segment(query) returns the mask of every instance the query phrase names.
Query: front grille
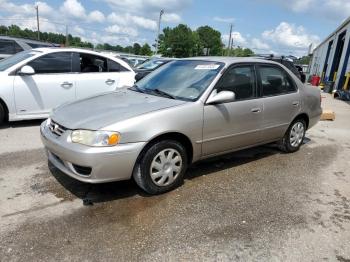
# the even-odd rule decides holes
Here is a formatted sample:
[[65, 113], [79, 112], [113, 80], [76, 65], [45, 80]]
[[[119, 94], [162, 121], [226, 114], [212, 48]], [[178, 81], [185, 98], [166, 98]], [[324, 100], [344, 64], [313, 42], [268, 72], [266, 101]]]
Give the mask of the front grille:
[[50, 131], [54, 134], [58, 136], [60, 136], [68, 129], [60, 125], [56, 122], [52, 120], [51, 121], [49, 127]]
[[81, 166], [74, 164], [72, 164], [76, 172], [80, 174], [81, 175], [85, 175], [87, 176], [91, 174], [92, 169], [91, 167]]

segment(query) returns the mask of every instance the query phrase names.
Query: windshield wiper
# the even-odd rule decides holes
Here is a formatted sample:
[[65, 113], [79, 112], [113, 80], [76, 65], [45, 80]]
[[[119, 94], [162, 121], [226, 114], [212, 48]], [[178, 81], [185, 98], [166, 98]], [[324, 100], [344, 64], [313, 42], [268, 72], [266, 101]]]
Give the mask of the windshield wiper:
[[153, 91], [153, 92], [164, 97], [166, 97], [172, 99], [176, 99], [176, 97], [168, 93], [158, 89], [151, 90]]
[[145, 91], [138, 87], [137, 84], [134, 84], [130, 89], [138, 92], [145, 93]]

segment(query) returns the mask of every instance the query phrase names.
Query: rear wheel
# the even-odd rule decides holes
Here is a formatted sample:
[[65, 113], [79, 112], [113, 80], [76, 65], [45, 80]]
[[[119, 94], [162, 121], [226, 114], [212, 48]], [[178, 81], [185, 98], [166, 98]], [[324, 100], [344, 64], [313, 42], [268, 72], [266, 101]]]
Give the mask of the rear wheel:
[[133, 175], [135, 181], [144, 191], [150, 194], [160, 194], [171, 190], [179, 186], [183, 182], [183, 178], [187, 168], [187, 154], [185, 149], [181, 143], [171, 140], [166, 140], [155, 143], [146, 150], [141, 157], [135, 167]]
[[281, 150], [287, 153], [290, 153], [298, 151], [303, 142], [305, 136], [306, 128], [306, 124], [305, 120], [301, 119], [296, 119], [296, 120], [292, 122], [285, 135], [279, 143], [279, 146]]
[[6, 113], [4, 108], [2, 104], [0, 102], [0, 125], [4, 123], [6, 117]]

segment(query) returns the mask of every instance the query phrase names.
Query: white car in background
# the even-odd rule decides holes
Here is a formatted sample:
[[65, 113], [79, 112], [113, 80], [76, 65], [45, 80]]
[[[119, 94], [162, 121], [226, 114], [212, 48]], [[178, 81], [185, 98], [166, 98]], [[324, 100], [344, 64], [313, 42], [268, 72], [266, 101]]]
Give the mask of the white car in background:
[[133, 86], [135, 79], [135, 73], [127, 63], [120, 59], [88, 50], [72, 48], [38, 48], [33, 50], [24, 51], [0, 61], [0, 123], [7, 119], [11, 121], [46, 118], [52, 109], [62, 104], [70, 101], [87, 97], [106, 92], [113, 91], [124, 86]]

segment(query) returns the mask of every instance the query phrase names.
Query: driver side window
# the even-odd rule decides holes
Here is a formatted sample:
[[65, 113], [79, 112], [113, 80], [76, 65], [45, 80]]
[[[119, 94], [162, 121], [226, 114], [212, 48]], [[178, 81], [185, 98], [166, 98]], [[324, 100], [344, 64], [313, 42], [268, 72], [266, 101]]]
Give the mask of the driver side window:
[[239, 67], [230, 68], [219, 81], [217, 87], [217, 92], [224, 91], [231, 91], [235, 93], [235, 100], [241, 100], [250, 99], [255, 97], [255, 82], [254, 71], [252, 66], [237, 66]]

